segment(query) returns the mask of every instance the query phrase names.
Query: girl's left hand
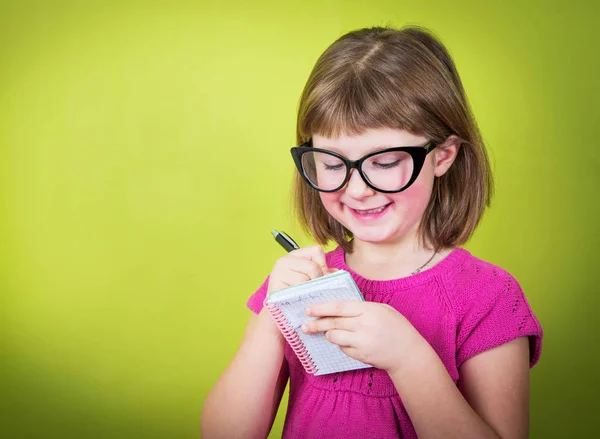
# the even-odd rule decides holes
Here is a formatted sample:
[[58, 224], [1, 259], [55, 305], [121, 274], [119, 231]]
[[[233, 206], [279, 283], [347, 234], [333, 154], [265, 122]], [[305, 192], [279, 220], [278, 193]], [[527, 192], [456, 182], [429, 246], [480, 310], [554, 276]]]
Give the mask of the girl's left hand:
[[340, 346], [341, 351], [354, 359], [384, 370], [391, 374], [402, 368], [411, 357], [411, 353], [425, 340], [405, 317], [389, 305], [373, 302], [343, 301], [335, 301], [312, 306], [305, 311], [308, 316], [321, 318], [307, 322], [301, 329], [306, 333], [324, 332], [327, 340]]

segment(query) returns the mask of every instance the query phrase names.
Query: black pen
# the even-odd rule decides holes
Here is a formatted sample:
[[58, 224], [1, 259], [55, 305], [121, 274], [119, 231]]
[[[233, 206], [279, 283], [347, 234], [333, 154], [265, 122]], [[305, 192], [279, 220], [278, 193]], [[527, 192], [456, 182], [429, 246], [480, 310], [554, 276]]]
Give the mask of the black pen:
[[282, 231], [280, 232], [273, 229], [271, 232], [277, 242], [288, 252], [295, 250], [300, 248], [297, 243], [284, 232]]

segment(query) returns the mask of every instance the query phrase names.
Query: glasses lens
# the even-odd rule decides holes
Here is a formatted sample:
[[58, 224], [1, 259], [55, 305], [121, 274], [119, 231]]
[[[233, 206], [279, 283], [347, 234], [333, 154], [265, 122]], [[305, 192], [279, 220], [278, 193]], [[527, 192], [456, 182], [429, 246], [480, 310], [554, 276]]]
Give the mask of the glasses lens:
[[395, 191], [404, 188], [408, 183], [412, 176], [414, 168], [414, 161], [409, 153], [402, 151], [393, 151], [389, 152], [385, 152], [369, 157], [362, 165], [362, 170], [373, 186], [379, 189], [389, 191]]
[[326, 153], [309, 151], [302, 154], [302, 164], [304, 173], [312, 184], [322, 190], [334, 190], [341, 186], [345, 178], [347, 170], [344, 162], [338, 158], [332, 155]]

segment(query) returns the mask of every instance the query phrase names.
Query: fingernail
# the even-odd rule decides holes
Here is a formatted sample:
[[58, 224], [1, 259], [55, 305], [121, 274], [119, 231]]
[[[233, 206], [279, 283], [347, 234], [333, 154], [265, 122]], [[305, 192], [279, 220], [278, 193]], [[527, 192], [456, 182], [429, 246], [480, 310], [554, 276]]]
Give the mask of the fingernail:
[[308, 326], [305, 324], [304, 323], [301, 327], [302, 331], [306, 333], [308, 332]]
[[312, 314], [311, 313], [311, 308], [306, 308], [305, 310], [305, 314], [308, 315]]

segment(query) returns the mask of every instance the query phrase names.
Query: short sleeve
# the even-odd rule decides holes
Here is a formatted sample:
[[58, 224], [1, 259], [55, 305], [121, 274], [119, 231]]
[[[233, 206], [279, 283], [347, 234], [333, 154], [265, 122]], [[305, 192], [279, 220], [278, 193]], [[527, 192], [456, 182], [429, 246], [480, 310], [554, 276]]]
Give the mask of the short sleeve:
[[529, 305], [519, 283], [513, 276], [498, 267], [492, 266], [486, 270], [490, 275], [481, 277], [462, 292], [460, 301], [461, 309], [461, 315], [458, 323], [457, 344], [457, 367], [470, 358], [482, 352], [524, 336], [528, 336], [530, 348], [530, 367], [534, 366], [540, 359], [543, 333], [542, 328]]
[[248, 308], [257, 314], [261, 311], [266, 297], [268, 286], [269, 277], [267, 277], [260, 287], [249, 297], [246, 304]]

